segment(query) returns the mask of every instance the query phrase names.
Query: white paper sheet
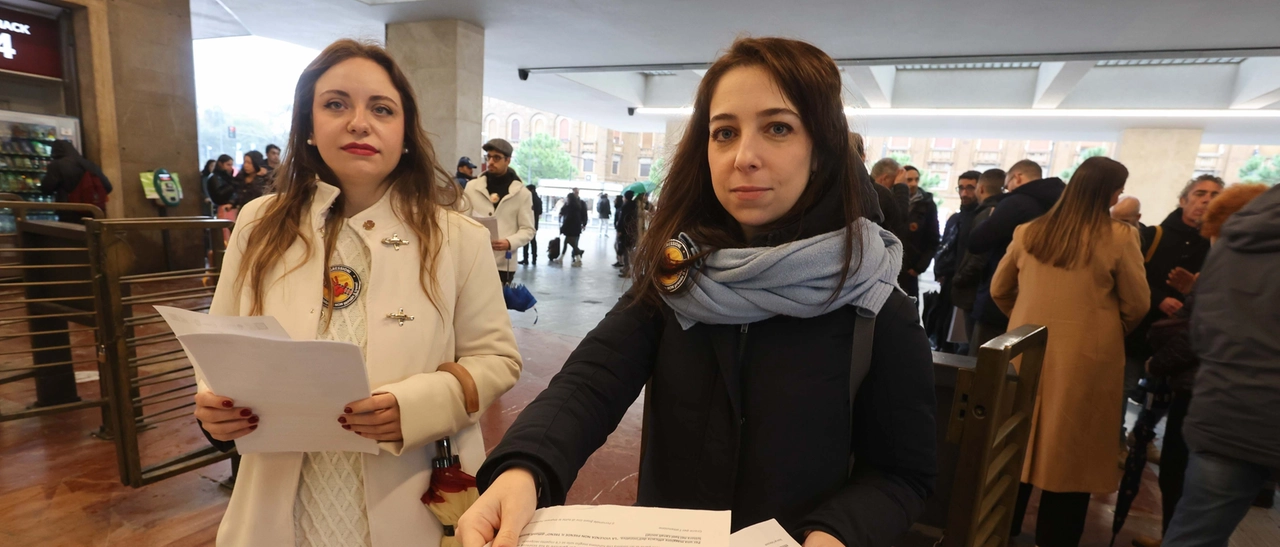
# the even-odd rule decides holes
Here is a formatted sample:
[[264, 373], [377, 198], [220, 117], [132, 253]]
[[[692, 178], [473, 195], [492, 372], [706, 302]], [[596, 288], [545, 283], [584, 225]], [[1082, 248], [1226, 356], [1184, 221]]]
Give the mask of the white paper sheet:
[[213, 316], [157, 305], [157, 310], [168, 322], [208, 388], [219, 395], [233, 399], [237, 406], [249, 408], [261, 419], [258, 429], [235, 441], [239, 453], [342, 451], [378, 454], [377, 442], [343, 429], [337, 420], [346, 404], [368, 397], [372, 394], [359, 347], [352, 344], [329, 341], [293, 341], [274, 318]]
[[491, 241], [497, 241], [501, 239], [498, 232], [498, 219], [495, 217], [471, 217], [475, 220], [480, 223], [488, 229], [491, 235]]
[[801, 547], [774, 518], [770, 520], [742, 529], [732, 534], [729, 539], [729, 547]]
[[704, 511], [625, 506], [557, 506], [538, 510], [520, 535], [519, 547], [729, 547], [730, 511]]

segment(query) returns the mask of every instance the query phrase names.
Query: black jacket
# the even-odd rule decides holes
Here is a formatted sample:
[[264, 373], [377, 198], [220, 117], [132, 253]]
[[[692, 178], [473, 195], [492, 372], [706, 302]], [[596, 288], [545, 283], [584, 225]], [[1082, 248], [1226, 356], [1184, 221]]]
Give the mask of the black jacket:
[[612, 215], [612, 208], [608, 199], [602, 196], [598, 199], [597, 208], [598, 213], [602, 219], [609, 219]]
[[[1151, 306], [1146, 317], [1125, 339], [1126, 353], [1132, 359], [1144, 361], [1154, 353], [1147, 336], [1149, 328], [1155, 322], [1168, 316], [1158, 308], [1162, 301], [1170, 297], [1180, 301], [1184, 300], [1183, 295], [1167, 284], [1169, 273], [1177, 267], [1182, 267], [1192, 273], [1199, 272], [1208, 254], [1210, 245], [1208, 240], [1201, 236], [1197, 228], [1187, 225], [1182, 219], [1182, 208], [1177, 208], [1160, 223], [1162, 235], [1154, 254], [1145, 265], [1147, 281], [1151, 292]], [[1147, 226], [1140, 231], [1142, 252], [1146, 255], [1155, 239], [1156, 226]]]
[[1013, 237], [1014, 230], [1020, 225], [1035, 219], [1047, 212], [1057, 202], [1065, 188], [1065, 184], [1061, 179], [1054, 177], [1027, 182], [1004, 196], [985, 222], [973, 228], [970, 235], [969, 250], [975, 254], [990, 253], [978, 290], [974, 305], [973, 316], [976, 320], [1003, 328], [1007, 327], [1008, 319], [990, 297], [990, 282]]
[[619, 242], [625, 250], [636, 244], [638, 237], [638, 203], [634, 200], [624, 202], [615, 221]]
[[536, 186], [531, 184], [526, 186], [526, 189], [530, 191], [532, 199], [532, 208], [535, 220], [535, 226], [536, 226], [543, 213], [543, 205], [542, 198], [538, 195]]
[[86, 171], [92, 173], [98, 177], [108, 194], [113, 191], [113, 186], [97, 165], [80, 155], [71, 142], [60, 140], [54, 142], [51, 147], [52, 162], [48, 165], [46, 173], [42, 179], [40, 189], [41, 193], [55, 196], [56, 201], [65, 202], [68, 196], [80, 183]]
[[560, 215], [561, 221], [560, 233], [570, 237], [579, 236], [586, 221], [585, 207], [581, 200], [575, 195], [570, 193], [562, 207]]
[[924, 196], [909, 203], [905, 236], [902, 271], [914, 270], [918, 276], [927, 270], [937, 251], [940, 239], [937, 207], [932, 194], [921, 189], [917, 191]]
[[[563, 503], [579, 469], [611, 432], [648, 382], [646, 450], [640, 464], [638, 505], [731, 511], [734, 530], [774, 517], [794, 536], [805, 530], [825, 530], [850, 546], [889, 546], [919, 515], [936, 479], [933, 381], [929, 346], [911, 299], [896, 291], [876, 319], [870, 371], [857, 395], [850, 424], [848, 385], [855, 311], [847, 307], [810, 319], [779, 317], [748, 325], [696, 325], [685, 332], [667, 306], [631, 305], [631, 294], [625, 295], [573, 353], [545, 391], [523, 411], [479, 472], [478, 481], [483, 489], [503, 470], [519, 464], [533, 471], [540, 486], [539, 507]], [[857, 461], [849, 475], [850, 445]]]
[[951, 294], [953, 304], [961, 309], [972, 312], [979, 287], [983, 279], [983, 274], [989, 259], [989, 253], [973, 253], [968, 250], [968, 244], [972, 234], [972, 229], [986, 221], [996, 206], [1003, 199], [1004, 193], [989, 197], [979, 204], [973, 212], [964, 241], [957, 244], [957, 253], [961, 255], [959, 263], [954, 274], [949, 281], [952, 289]]
[[202, 180], [202, 187], [205, 195], [213, 204], [215, 209], [219, 206], [229, 204], [236, 200], [236, 194], [237, 184], [234, 177], [227, 173], [216, 168]]
[[1273, 469], [1280, 469], [1280, 427], [1276, 426], [1280, 408], [1280, 305], [1280, 224], [1280, 185], [1265, 192], [1229, 218], [1222, 228], [1220, 239], [1209, 253], [1195, 290], [1196, 301], [1191, 320], [1191, 339], [1200, 363], [1191, 405], [1183, 427], [1188, 447], [1258, 464]]
[[976, 201], [967, 205], [963, 205], [959, 211], [951, 215], [946, 222], [936, 255], [934, 269], [935, 277], [948, 284], [957, 271], [964, 252], [967, 247], [969, 234], [973, 219], [979, 204]]
[[[876, 193], [877, 201], [881, 212], [882, 218], [878, 224], [898, 237], [900, 241], [905, 241], [907, 230], [906, 214], [900, 205], [904, 200], [900, 199], [901, 192], [896, 192], [881, 185], [873, 183], [872, 187]], [[897, 185], [905, 189], [906, 185]], [[904, 258], [904, 264], [908, 263]]]

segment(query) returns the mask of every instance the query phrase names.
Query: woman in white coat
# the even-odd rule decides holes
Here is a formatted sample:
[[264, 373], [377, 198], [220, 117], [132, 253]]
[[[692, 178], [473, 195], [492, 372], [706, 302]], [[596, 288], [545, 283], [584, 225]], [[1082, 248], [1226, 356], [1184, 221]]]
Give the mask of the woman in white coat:
[[486, 169], [484, 174], [468, 183], [465, 190], [464, 208], [466, 213], [478, 217], [493, 217], [497, 219], [498, 237], [491, 240], [491, 246], [502, 283], [510, 283], [513, 279], [516, 262], [515, 250], [528, 244], [536, 235], [532, 202], [533, 196], [510, 166], [513, 150], [511, 144], [503, 139], [492, 139], [484, 145]]
[[[339, 452], [246, 454], [216, 541], [221, 546], [276, 545], [357, 546], [432, 545], [439, 541], [443, 528], [420, 500], [429, 485], [434, 441], [452, 435], [465, 468], [474, 472], [485, 455], [477, 423], [481, 411], [517, 382], [521, 362], [485, 242], [490, 239], [485, 228], [450, 209], [459, 199], [456, 184], [438, 165], [419, 119], [416, 97], [404, 75], [381, 47], [343, 40], [328, 46], [303, 73], [296, 88], [289, 153], [276, 179], [277, 193], [246, 204], [228, 249], [210, 313], [220, 315], [268, 315], [276, 317], [294, 339], [329, 339], [357, 344], [363, 351], [373, 396], [334, 409], [335, 425], [380, 443], [378, 455]], [[195, 414], [209, 438], [226, 451], [238, 437], [255, 434], [259, 420], [272, 420], [206, 389], [202, 382]]]

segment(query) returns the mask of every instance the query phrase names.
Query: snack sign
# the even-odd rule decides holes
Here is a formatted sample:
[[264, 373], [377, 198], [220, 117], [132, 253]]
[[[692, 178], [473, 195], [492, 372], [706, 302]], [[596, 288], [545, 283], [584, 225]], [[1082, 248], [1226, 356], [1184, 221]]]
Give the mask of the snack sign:
[[62, 75], [62, 62], [60, 52], [60, 37], [58, 25], [55, 20], [8, 9], [0, 8], [0, 70], [15, 72], [60, 79]]

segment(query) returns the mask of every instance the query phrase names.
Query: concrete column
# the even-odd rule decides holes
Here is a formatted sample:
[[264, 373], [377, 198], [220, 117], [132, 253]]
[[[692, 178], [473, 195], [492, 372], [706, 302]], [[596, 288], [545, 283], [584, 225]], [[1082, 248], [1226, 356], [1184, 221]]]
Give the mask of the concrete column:
[[1144, 222], [1148, 224], [1157, 224], [1177, 206], [1177, 195], [1187, 181], [1192, 178], [1201, 141], [1202, 129], [1154, 129], [1132, 128], [1124, 130], [1119, 141], [1116, 159], [1125, 165], [1130, 173], [1125, 192], [1140, 199]]
[[430, 136], [440, 163], [450, 173], [459, 157], [468, 156], [475, 160], [482, 155], [484, 29], [459, 20], [435, 20], [390, 24], [386, 26], [387, 49], [405, 73], [416, 92], [421, 122]]

